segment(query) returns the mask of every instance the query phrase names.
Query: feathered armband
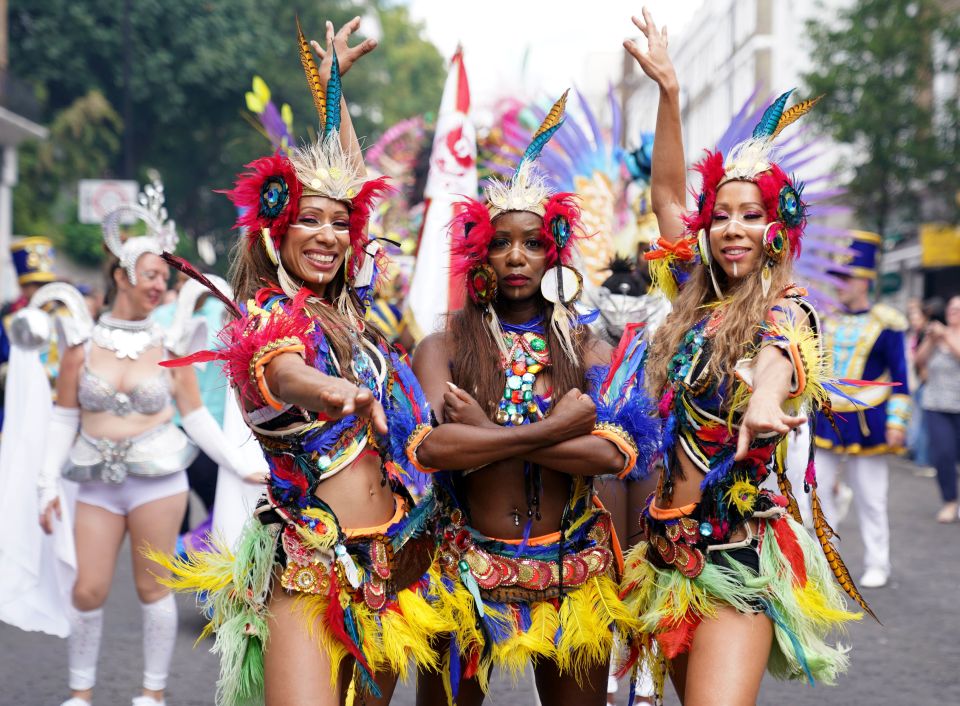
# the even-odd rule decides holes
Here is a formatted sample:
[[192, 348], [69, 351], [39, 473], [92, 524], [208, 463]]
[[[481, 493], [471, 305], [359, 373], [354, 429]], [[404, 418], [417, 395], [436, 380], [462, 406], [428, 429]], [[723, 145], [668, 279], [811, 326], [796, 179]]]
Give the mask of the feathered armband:
[[259, 406], [269, 406], [275, 409], [283, 409], [283, 403], [275, 399], [270, 392], [264, 377], [265, 368], [273, 359], [284, 353], [295, 353], [302, 356], [311, 366], [316, 358], [314, 323], [302, 308], [310, 291], [303, 289], [294, 299], [286, 302], [277, 300], [268, 308], [262, 308], [252, 300], [248, 304], [244, 315], [228, 324], [218, 336], [224, 346], [213, 350], [202, 351], [193, 355], [161, 363], [168, 367], [177, 367], [206, 361], [222, 361], [225, 373], [242, 398]]
[[595, 401], [597, 425], [592, 433], [613, 443], [624, 456], [625, 462], [618, 478], [641, 479], [649, 473], [649, 466], [658, 446], [660, 424], [655, 413], [655, 406], [645, 392], [643, 378], [643, 364], [647, 347], [639, 331], [643, 324], [628, 324], [608, 368], [594, 367], [587, 374], [591, 398]]
[[662, 292], [667, 299], [672, 301], [679, 294], [679, 288], [687, 279], [686, 268], [680, 264], [694, 263], [697, 259], [696, 238], [683, 238], [672, 242], [659, 237], [652, 245], [650, 250], [643, 255], [647, 263], [653, 289]]

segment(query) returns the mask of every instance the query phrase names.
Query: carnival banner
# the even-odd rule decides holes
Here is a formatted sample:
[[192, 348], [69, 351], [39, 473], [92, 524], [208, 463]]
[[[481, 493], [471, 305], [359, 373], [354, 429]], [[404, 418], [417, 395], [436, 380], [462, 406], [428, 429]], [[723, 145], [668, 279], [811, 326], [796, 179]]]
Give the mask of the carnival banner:
[[470, 95], [462, 51], [459, 47], [452, 59], [439, 110], [425, 193], [426, 211], [420, 236], [416, 262], [406, 303], [405, 320], [416, 341], [442, 327], [445, 312], [461, 307], [463, 299], [462, 282], [450, 278], [450, 251], [447, 228], [453, 217], [453, 203], [463, 196], [475, 197], [477, 193], [476, 134], [474, 126], [469, 117]]

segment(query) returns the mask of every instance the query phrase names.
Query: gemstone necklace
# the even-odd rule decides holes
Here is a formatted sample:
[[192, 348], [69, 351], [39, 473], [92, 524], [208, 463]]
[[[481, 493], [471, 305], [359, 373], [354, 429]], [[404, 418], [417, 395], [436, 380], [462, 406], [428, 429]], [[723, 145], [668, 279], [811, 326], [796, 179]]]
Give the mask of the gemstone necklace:
[[503, 334], [508, 351], [504, 364], [505, 384], [504, 391], [495, 416], [495, 421], [501, 425], [519, 426], [539, 419], [541, 415], [540, 409], [534, 397], [534, 388], [538, 374], [550, 365], [549, 354], [545, 337], [540, 333], [529, 331], [521, 333], [507, 331]]

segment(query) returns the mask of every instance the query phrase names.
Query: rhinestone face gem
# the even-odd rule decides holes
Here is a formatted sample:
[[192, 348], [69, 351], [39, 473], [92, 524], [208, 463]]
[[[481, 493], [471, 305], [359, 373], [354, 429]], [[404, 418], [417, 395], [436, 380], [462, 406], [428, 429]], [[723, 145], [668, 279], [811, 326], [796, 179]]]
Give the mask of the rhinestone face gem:
[[705, 521], [700, 524], [699, 528], [700, 534], [706, 537], [711, 535], [713, 531], [713, 525], [709, 522]]

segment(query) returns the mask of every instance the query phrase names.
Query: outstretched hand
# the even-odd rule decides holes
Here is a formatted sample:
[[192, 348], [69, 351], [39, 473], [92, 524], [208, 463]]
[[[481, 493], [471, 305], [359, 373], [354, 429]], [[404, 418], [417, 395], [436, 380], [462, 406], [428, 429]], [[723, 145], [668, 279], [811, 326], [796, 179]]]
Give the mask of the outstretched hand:
[[369, 38], [352, 48], [347, 44], [351, 34], [359, 28], [362, 19], [358, 16], [341, 27], [339, 31], [335, 33], [333, 22], [326, 21], [326, 48], [322, 47], [317, 41], [311, 40], [310, 44], [313, 50], [321, 60], [318, 68], [323, 86], [325, 86], [330, 76], [330, 69], [332, 62], [332, 55], [329, 51], [331, 47], [335, 48], [338, 60], [341, 76], [345, 75], [356, 61], [376, 48], [378, 43], [375, 39]]
[[754, 392], [741, 421], [735, 457], [736, 462], [742, 460], [747, 456], [751, 443], [757, 435], [772, 432], [782, 435], [806, 422], [806, 418], [802, 416], [792, 416], [785, 413], [774, 397], [764, 395], [758, 392]]
[[337, 419], [350, 415], [354, 415], [365, 418], [369, 418], [373, 424], [374, 430], [382, 434], [387, 434], [387, 426], [386, 417], [382, 406], [368, 389], [361, 388], [341, 378], [328, 377], [316, 392], [316, 411], [332, 419]]
[[637, 61], [644, 73], [653, 80], [662, 88], [676, 85], [676, 78], [675, 71], [667, 50], [668, 46], [668, 35], [666, 25], [661, 29], [657, 28], [650, 12], [644, 7], [642, 11], [642, 19], [635, 16], [631, 17], [632, 22], [644, 35], [647, 40], [647, 52], [642, 51], [634, 40], [625, 40], [622, 45]]

